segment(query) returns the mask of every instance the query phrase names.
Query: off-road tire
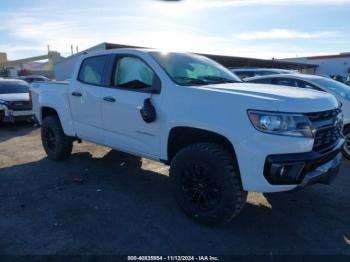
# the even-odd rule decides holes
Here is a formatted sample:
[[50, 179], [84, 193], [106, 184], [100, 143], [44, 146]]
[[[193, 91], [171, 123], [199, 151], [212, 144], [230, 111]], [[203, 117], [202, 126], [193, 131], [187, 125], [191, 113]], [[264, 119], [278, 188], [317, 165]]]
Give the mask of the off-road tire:
[[73, 143], [73, 139], [70, 137], [65, 135], [62, 128], [59, 118], [56, 116], [49, 116], [44, 118], [41, 129], [41, 137], [43, 146], [48, 158], [55, 161], [59, 161], [64, 160], [70, 157], [72, 151]]
[[[197, 143], [188, 146], [179, 151], [172, 160], [170, 170], [170, 176], [172, 181], [173, 191], [176, 200], [181, 209], [189, 216], [200, 223], [211, 224], [223, 224], [229, 222], [241, 212], [246, 202], [247, 192], [243, 190], [241, 180], [233, 156], [226, 152], [223, 148], [216, 144], [210, 143]], [[188, 191], [192, 191], [185, 188], [184, 183], [191, 172], [191, 166], [201, 170], [204, 168], [205, 178], [210, 177], [209, 183], [220, 190], [220, 198], [212, 208], [208, 210], [204, 210], [193, 202], [195, 197], [190, 197]], [[217, 191], [213, 191], [211, 195], [217, 195]], [[204, 186], [206, 190], [212, 186]], [[191, 173], [197, 173], [196, 170]]]
[[346, 139], [343, 151], [343, 155], [346, 159], [350, 160], [350, 152], [349, 152], [346, 150], [345, 149], [346, 145], [349, 145], [350, 140], [349, 142], [350, 136], [349, 138], [350, 130], [350, 126], [348, 126], [344, 128], [343, 133], [345, 137], [345, 141]]

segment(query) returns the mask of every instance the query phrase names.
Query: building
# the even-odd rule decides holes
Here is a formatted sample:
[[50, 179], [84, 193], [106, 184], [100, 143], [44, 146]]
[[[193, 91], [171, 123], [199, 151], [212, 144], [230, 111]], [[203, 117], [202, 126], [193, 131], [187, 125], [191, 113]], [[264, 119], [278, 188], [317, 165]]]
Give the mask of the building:
[[281, 61], [294, 62], [308, 64], [312, 64], [317, 65], [315, 74], [319, 75], [328, 76], [339, 76], [346, 77], [350, 75], [350, 53], [341, 53], [337, 55], [314, 56], [295, 58], [290, 58], [279, 60]]
[[5, 53], [0, 52], [0, 66], [5, 65], [5, 64], [7, 61], [7, 54]]
[[[309, 73], [315, 72], [317, 66], [309, 63], [304, 63], [292, 62], [275, 60], [271, 60], [248, 58], [240, 57], [226, 56], [211, 54], [201, 54], [208, 57], [227, 67], [255, 67], [272, 68], [291, 69]], [[143, 48], [136, 46], [124, 45], [108, 43], [102, 43], [88, 49], [68, 57], [60, 61], [55, 64], [55, 76], [56, 80], [63, 80], [70, 79], [76, 62], [79, 57], [85, 52], [94, 51], [98, 51], [111, 49], [128, 48]]]
[[[59, 52], [48, 50], [48, 53], [40, 56], [30, 57], [16, 60], [8, 61], [6, 53], [0, 53], [0, 76], [15, 77], [24, 73], [27, 74], [43, 75], [53, 79], [54, 75], [54, 64], [63, 59]], [[43, 60], [47, 60], [44, 63]]]

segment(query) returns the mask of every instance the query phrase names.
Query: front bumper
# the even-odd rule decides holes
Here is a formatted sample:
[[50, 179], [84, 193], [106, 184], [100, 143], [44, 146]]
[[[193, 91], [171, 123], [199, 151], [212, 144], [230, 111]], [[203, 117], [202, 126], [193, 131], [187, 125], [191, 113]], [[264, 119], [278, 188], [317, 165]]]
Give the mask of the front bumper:
[[264, 176], [271, 185], [295, 185], [299, 188], [308, 185], [316, 183], [322, 183], [329, 184], [339, 172], [342, 158], [341, 152], [344, 144], [344, 139], [340, 139], [336, 145], [332, 149], [322, 153], [318, 152], [299, 153], [295, 154], [271, 155], [266, 158], [264, 170]]
[[338, 153], [338, 154], [335, 158], [328, 162], [320, 166], [314, 170], [309, 173], [307, 173], [302, 182], [298, 187], [305, 187], [305, 186], [317, 183], [330, 184], [334, 178], [338, 175], [341, 164], [342, 158], [342, 153]]
[[29, 120], [33, 119], [33, 111], [31, 110], [19, 111], [9, 110], [6, 106], [2, 106], [0, 109], [0, 121], [5, 122], [14, 122], [20, 120]]

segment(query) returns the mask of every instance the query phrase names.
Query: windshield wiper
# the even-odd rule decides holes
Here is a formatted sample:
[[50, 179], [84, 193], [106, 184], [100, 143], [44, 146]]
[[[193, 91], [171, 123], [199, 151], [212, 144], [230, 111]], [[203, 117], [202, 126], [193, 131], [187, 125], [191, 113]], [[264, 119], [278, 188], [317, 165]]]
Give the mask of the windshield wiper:
[[225, 78], [226, 77], [212, 76], [205, 76], [201, 77], [207, 80], [212, 81], [219, 83], [234, 83], [241, 82], [236, 80]]
[[203, 85], [207, 85], [208, 83], [207, 81], [195, 78], [187, 77], [174, 77], [174, 79], [184, 80], [188, 81], [188, 83]]

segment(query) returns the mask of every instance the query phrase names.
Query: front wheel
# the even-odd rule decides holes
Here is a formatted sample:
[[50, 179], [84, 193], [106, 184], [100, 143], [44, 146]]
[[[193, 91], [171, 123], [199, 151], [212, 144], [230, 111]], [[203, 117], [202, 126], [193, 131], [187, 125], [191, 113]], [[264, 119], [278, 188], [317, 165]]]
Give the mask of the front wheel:
[[345, 142], [343, 150], [343, 156], [348, 159], [350, 160], [350, 126], [349, 126], [345, 128], [344, 129], [343, 133], [345, 138]]
[[45, 151], [47, 155], [51, 160], [58, 161], [66, 159], [70, 156], [72, 151], [73, 141], [71, 137], [65, 135], [62, 128], [59, 118], [56, 116], [49, 116], [44, 119], [42, 124], [41, 133], [41, 137], [43, 146]]
[[244, 206], [246, 201], [247, 193], [243, 190], [240, 178], [236, 167], [232, 157], [218, 145], [210, 143], [197, 143], [186, 147], [176, 154], [171, 164], [170, 174], [173, 184], [173, 189], [175, 198], [179, 205], [187, 215], [201, 223], [214, 224], [227, 223], [240, 213]]

